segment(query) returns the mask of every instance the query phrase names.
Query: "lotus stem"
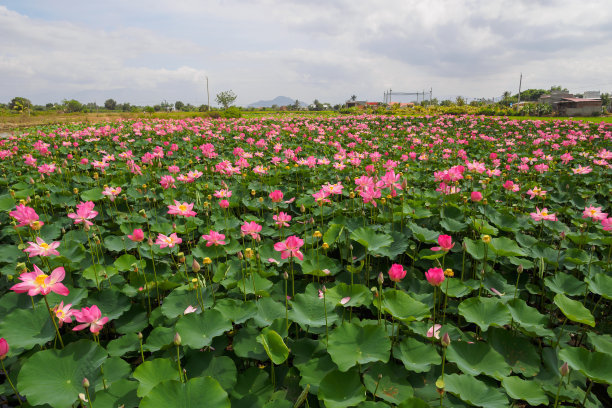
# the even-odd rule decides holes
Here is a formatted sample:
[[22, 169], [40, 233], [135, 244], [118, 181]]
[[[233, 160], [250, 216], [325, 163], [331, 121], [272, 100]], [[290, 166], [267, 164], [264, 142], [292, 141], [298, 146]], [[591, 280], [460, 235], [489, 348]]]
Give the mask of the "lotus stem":
[[62, 348], [64, 348], [64, 345], [62, 337], [59, 331], [59, 329], [51, 311], [46, 295], [42, 295], [45, 301], [50, 318], [53, 323], [54, 326]]

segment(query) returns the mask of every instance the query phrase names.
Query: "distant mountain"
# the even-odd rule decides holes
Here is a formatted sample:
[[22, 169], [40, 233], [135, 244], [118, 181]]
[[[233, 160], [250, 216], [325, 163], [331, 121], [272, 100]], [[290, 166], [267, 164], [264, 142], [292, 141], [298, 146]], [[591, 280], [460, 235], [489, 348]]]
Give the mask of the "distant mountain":
[[[278, 96], [271, 100], [261, 100], [248, 105], [248, 107], [258, 108], [267, 107], [272, 107], [273, 105], [282, 106], [292, 105], [295, 103], [295, 99], [290, 98], [285, 96]], [[299, 101], [300, 106], [304, 107], [308, 105], [303, 102]]]

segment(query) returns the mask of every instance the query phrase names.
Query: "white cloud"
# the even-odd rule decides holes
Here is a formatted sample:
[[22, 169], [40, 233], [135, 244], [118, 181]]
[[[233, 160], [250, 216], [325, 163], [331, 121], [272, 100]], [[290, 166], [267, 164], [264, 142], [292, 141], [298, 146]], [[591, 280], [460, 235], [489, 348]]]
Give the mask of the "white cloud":
[[522, 0], [514, 1], [454, 0], [421, 1], [413, 0], [389, 0], [378, 2], [352, 0], [326, 1], [270, 0], [248, 1], [231, 0], [203, 1], [198, 0], [130, 2], [111, 0], [104, 3], [79, 3], [77, 12], [73, 2], [58, 0], [34, 17], [0, 6], [0, 38], [11, 38], [0, 43], [0, 75], [8, 84], [0, 89], [0, 100], [7, 100], [16, 95], [31, 97], [38, 102], [91, 95], [120, 95], [134, 104], [155, 103], [162, 99], [205, 103], [204, 76], [210, 76], [211, 94], [233, 88], [240, 105], [281, 95], [308, 101], [316, 99], [337, 103], [354, 94], [363, 99], [380, 100], [385, 89], [412, 91], [434, 88], [434, 95], [495, 96], [506, 90], [516, 91], [519, 72], [523, 72], [526, 87], [568, 86], [573, 92], [588, 89], [612, 90], [610, 43], [612, 36], [612, 4], [607, 0]]

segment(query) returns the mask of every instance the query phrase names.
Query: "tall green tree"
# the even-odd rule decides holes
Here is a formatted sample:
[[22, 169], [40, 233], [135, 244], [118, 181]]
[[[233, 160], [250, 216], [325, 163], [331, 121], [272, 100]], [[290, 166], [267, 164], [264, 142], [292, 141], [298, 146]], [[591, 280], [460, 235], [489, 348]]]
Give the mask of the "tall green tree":
[[104, 107], [109, 110], [115, 110], [117, 106], [117, 102], [113, 99], [107, 99], [104, 103]]
[[221, 92], [216, 95], [216, 102], [221, 105], [225, 109], [226, 109], [232, 105], [237, 98], [237, 95], [231, 90], [227, 91], [225, 91]]
[[28, 111], [32, 106], [32, 104], [30, 100], [26, 98], [22, 97], [14, 97], [9, 103], [9, 109], [17, 111], [21, 113]]

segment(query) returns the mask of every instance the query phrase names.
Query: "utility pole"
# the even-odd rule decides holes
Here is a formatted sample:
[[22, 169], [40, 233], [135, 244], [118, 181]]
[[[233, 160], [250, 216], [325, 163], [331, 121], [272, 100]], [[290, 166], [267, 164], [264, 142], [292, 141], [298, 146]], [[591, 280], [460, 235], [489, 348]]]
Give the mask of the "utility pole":
[[210, 111], [210, 100], [209, 89], [209, 85], [208, 76], [206, 76], [207, 95], [207, 111]]
[[521, 101], [521, 93], [522, 77], [522, 73], [520, 73], [519, 87], [518, 98], [518, 103], [522, 102]]
[[430, 96], [429, 100], [430, 102], [430, 106], [432, 102], [432, 89], [430, 86], [430, 92], [428, 93], [430, 93], [429, 97]]

